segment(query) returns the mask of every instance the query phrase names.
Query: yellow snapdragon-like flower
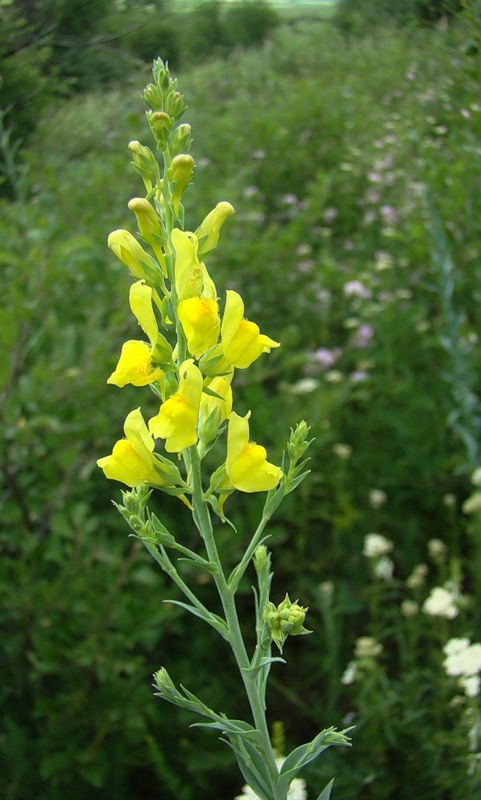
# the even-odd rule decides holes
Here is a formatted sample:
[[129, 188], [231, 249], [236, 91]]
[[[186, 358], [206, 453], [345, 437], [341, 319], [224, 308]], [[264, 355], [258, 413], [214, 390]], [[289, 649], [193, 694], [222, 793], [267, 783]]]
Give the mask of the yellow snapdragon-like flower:
[[109, 236], [107, 242], [109, 247], [114, 253], [130, 270], [134, 277], [145, 279], [147, 276], [145, 266], [149, 266], [149, 256], [132, 234], [126, 230], [119, 229], [112, 232]]
[[175, 283], [176, 293], [179, 301], [189, 298], [202, 296], [212, 299], [216, 299], [216, 288], [206, 269], [205, 264], [201, 263], [198, 256], [198, 239], [192, 232], [182, 231], [176, 228], [172, 231], [171, 239], [175, 254]]
[[154, 441], [148, 430], [140, 410], [136, 409], [128, 414], [124, 425], [125, 439], [120, 440], [115, 444], [111, 455], [98, 459], [97, 464], [103, 471], [107, 478], [117, 480], [132, 488], [146, 482], [156, 485], [163, 485], [155, 467], [155, 460], [153, 455]]
[[115, 385], [121, 388], [129, 384], [136, 386], [145, 386], [160, 378], [162, 372], [160, 368], [153, 365], [151, 349], [148, 344], [142, 341], [129, 340], [123, 344], [120, 357], [115, 370], [108, 379], [107, 383]]
[[228, 216], [235, 214], [233, 206], [228, 202], [222, 201], [208, 214], [196, 231], [196, 235], [199, 242], [199, 255], [205, 255], [214, 249], [217, 245], [219, 238], [220, 230], [224, 222]]
[[121, 388], [128, 384], [139, 386], [145, 386], [162, 377], [162, 370], [152, 363], [152, 353], [157, 343], [159, 334], [158, 327], [152, 305], [152, 288], [148, 286], [141, 280], [131, 286], [129, 296], [130, 307], [140, 326], [150, 339], [150, 346], [144, 341], [130, 340], [123, 344], [120, 358], [115, 370], [108, 379], [107, 383], [116, 385]]
[[197, 360], [208, 350], [216, 345], [218, 340], [220, 327], [220, 320], [218, 312], [218, 305], [216, 300], [202, 297], [192, 297], [181, 301], [178, 306], [178, 315], [187, 340], [188, 350]]
[[249, 429], [248, 416], [242, 417], [232, 411], [229, 418], [229, 424], [227, 442], [227, 454], [225, 466], [227, 476], [233, 487], [241, 491], [249, 493], [271, 490], [277, 486], [283, 474], [281, 469], [267, 461], [267, 454], [264, 447], [249, 441]]
[[153, 436], [166, 439], [165, 448], [167, 452], [179, 452], [197, 443], [197, 428], [200, 402], [203, 384], [203, 375], [191, 358], [182, 363], [179, 369], [179, 384], [178, 391], [167, 399], [161, 406], [159, 413], [149, 421], [149, 429]]
[[221, 336], [222, 348], [225, 356], [234, 367], [242, 369], [248, 367], [263, 353], [280, 346], [280, 343], [261, 333], [257, 324], [244, 319], [244, 304], [240, 295], [231, 289], [226, 291], [226, 302], [221, 329]]

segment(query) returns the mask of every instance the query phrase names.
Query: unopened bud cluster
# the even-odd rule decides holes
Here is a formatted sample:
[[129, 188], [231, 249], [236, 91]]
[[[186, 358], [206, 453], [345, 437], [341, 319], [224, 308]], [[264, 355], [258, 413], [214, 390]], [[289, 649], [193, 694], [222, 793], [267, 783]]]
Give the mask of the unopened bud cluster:
[[299, 605], [297, 600], [293, 603], [287, 593], [284, 599], [277, 607], [270, 600], [267, 604], [264, 611], [264, 619], [267, 631], [270, 637], [281, 650], [288, 636], [300, 635], [310, 633], [304, 626], [305, 617], [308, 609]]

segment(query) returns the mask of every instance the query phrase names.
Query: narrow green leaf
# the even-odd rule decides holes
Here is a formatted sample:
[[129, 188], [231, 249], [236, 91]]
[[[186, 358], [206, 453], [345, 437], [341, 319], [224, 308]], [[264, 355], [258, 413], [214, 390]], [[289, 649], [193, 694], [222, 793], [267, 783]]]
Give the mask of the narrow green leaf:
[[228, 641], [229, 637], [228, 628], [226, 624], [220, 617], [204, 608], [188, 604], [178, 600], [167, 599], [162, 602], [176, 605], [188, 611], [194, 615], [204, 620], [208, 624], [220, 633], [223, 638]]
[[325, 787], [321, 793], [320, 793], [316, 799], [317, 800], [330, 800], [332, 788], [334, 783], [334, 777]]

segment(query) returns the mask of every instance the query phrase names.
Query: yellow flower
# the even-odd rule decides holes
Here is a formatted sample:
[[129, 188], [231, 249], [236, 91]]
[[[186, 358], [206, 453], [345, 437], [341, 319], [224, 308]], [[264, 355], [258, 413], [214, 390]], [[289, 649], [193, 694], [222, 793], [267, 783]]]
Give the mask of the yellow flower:
[[130, 270], [133, 276], [139, 278], [143, 279], [147, 277], [144, 266], [150, 264], [148, 255], [132, 234], [125, 230], [121, 229], [113, 231], [109, 236], [107, 243], [114, 253]]
[[222, 346], [224, 355], [234, 367], [242, 369], [248, 367], [263, 353], [280, 346], [281, 344], [260, 333], [259, 327], [254, 323], [244, 319], [244, 304], [239, 294], [231, 289], [226, 291], [226, 304], [221, 328]]
[[129, 301], [130, 307], [140, 326], [146, 334], [151, 343], [153, 349], [157, 343], [159, 331], [157, 321], [153, 310], [152, 299], [153, 289], [142, 281], [138, 281], [130, 286], [129, 297]]
[[193, 297], [204, 297], [215, 300], [217, 296], [215, 284], [210, 277], [204, 264], [199, 261], [198, 254], [198, 239], [192, 232], [182, 231], [176, 228], [172, 231], [171, 239], [175, 254], [175, 285], [178, 301]]
[[[139, 386], [144, 386], [162, 378], [163, 374], [161, 369], [152, 363], [152, 354], [160, 339], [157, 323], [152, 304], [152, 288], [148, 286], [142, 281], [138, 281], [131, 286], [129, 296], [130, 307], [140, 326], [150, 339], [151, 346], [142, 341], [130, 340], [123, 345], [120, 358], [115, 370], [106, 382], [121, 388], [128, 384]], [[171, 351], [170, 347], [163, 337], [159, 347], [164, 357], [169, 358]]]
[[218, 313], [218, 305], [216, 300], [202, 297], [192, 297], [181, 301], [178, 306], [178, 315], [187, 339], [188, 351], [197, 359], [217, 343], [220, 327], [220, 321]]
[[253, 442], [249, 442], [249, 430], [248, 417], [242, 417], [232, 411], [229, 418], [229, 424], [227, 441], [226, 474], [233, 487], [241, 491], [249, 493], [271, 490], [277, 486], [283, 474], [281, 469], [267, 461], [267, 454], [264, 447]]
[[231, 215], [235, 214], [235, 210], [231, 204], [223, 200], [207, 215], [195, 233], [199, 242], [199, 253], [203, 255], [207, 254], [217, 246], [220, 230], [226, 218]]
[[117, 480], [132, 488], [138, 486], [144, 482], [159, 485], [164, 484], [156, 471], [153, 453], [154, 447], [154, 441], [148, 430], [140, 410], [136, 409], [128, 414], [124, 425], [125, 439], [120, 440], [115, 444], [111, 455], [98, 459], [97, 464], [103, 471], [107, 478]]
[[200, 401], [203, 384], [203, 376], [199, 369], [190, 358], [182, 363], [179, 369], [179, 384], [178, 391], [167, 399], [161, 406], [159, 413], [149, 421], [149, 428], [154, 437], [166, 438], [165, 449], [169, 452], [179, 452], [192, 445], [197, 443], [197, 427]]
[[136, 386], [145, 386], [160, 378], [162, 374], [162, 370], [152, 364], [152, 358], [151, 349], [148, 344], [142, 341], [130, 340], [124, 343], [118, 363], [115, 370], [108, 379], [107, 383], [116, 385], [121, 388], [128, 384]]

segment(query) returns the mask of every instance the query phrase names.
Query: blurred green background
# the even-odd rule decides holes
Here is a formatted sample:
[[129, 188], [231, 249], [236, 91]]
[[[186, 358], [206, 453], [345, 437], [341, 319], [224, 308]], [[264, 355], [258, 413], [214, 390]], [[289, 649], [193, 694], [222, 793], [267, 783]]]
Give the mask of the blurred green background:
[[[249, 317], [283, 346], [237, 379], [237, 411], [253, 410], [252, 432], [278, 464], [290, 427], [303, 416], [313, 428], [312, 473], [271, 522], [275, 602], [288, 593], [308, 607], [313, 636], [287, 642], [287, 665], [272, 669], [270, 722], [283, 721], [288, 746], [296, 746], [324, 726], [356, 724], [352, 750], [329, 754], [305, 773], [312, 796], [336, 773], [335, 798], [350, 800], [475, 800], [481, 794], [478, 698], [465, 698], [442, 670], [442, 648], [450, 636], [480, 637], [480, 523], [463, 505], [473, 492], [470, 476], [480, 462], [481, 5], [477, 0], [342, 0], [338, 3], [194, 2], [88, 0], [0, 1], [0, 275], [0, 391], [3, 434], [0, 455], [1, 527], [0, 598], [1, 671], [0, 794], [7, 800], [231, 799], [241, 788], [231, 754], [213, 735], [188, 727], [193, 718], [152, 698], [151, 674], [162, 665], [209, 704], [237, 717], [247, 713], [222, 643], [171, 603], [176, 591], [134, 541], [110, 501], [120, 497], [120, 486], [106, 481], [94, 464], [120, 435], [126, 413], [149, 400], [135, 389], [106, 386], [122, 344], [137, 328], [127, 311], [129, 277], [105, 246], [113, 228], [135, 229], [126, 202], [143, 191], [129, 164], [128, 141], [150, 142], [140, 95], [156, 55], [168, 60], [188, 101], [197, 170], [185, 197], [186, 227], [194, 230], [216, 202], [228, 199], [236, 208], [208, 265], [222, 297], [225, 287], [241, 291]], [[227, 563], [237, 558], [257, 521], [259, 499], [239, 495], [228, 502], [240, 533], [218, 526], [219, 546]], [[402, 613], [406, 599], [421, 605], [433, 587], [447, 584], [460, 593], [456, 619]], [[353, 684], [340, 682], [358, 637], [367, 635], [383, 643], [383, 654]], [[393, 541], [391, 576], [363, 555], [363, 538], [375, 530]], [[159, 498], [156, 512], [175, 532], [189, 523], [174, 500]], [[248, 638], [254, 603], [247, 578], [239, 598]], [[408, 578], [419, 563], [427, 564], [425, 582], [414, 588]], [[210, 601], [210, 577], [197, 573], [189, 576]], [[442, 558], [427, 545], [434, 537], [445, 545]], [[195, 546], [195, 532], [183, 534]]]

